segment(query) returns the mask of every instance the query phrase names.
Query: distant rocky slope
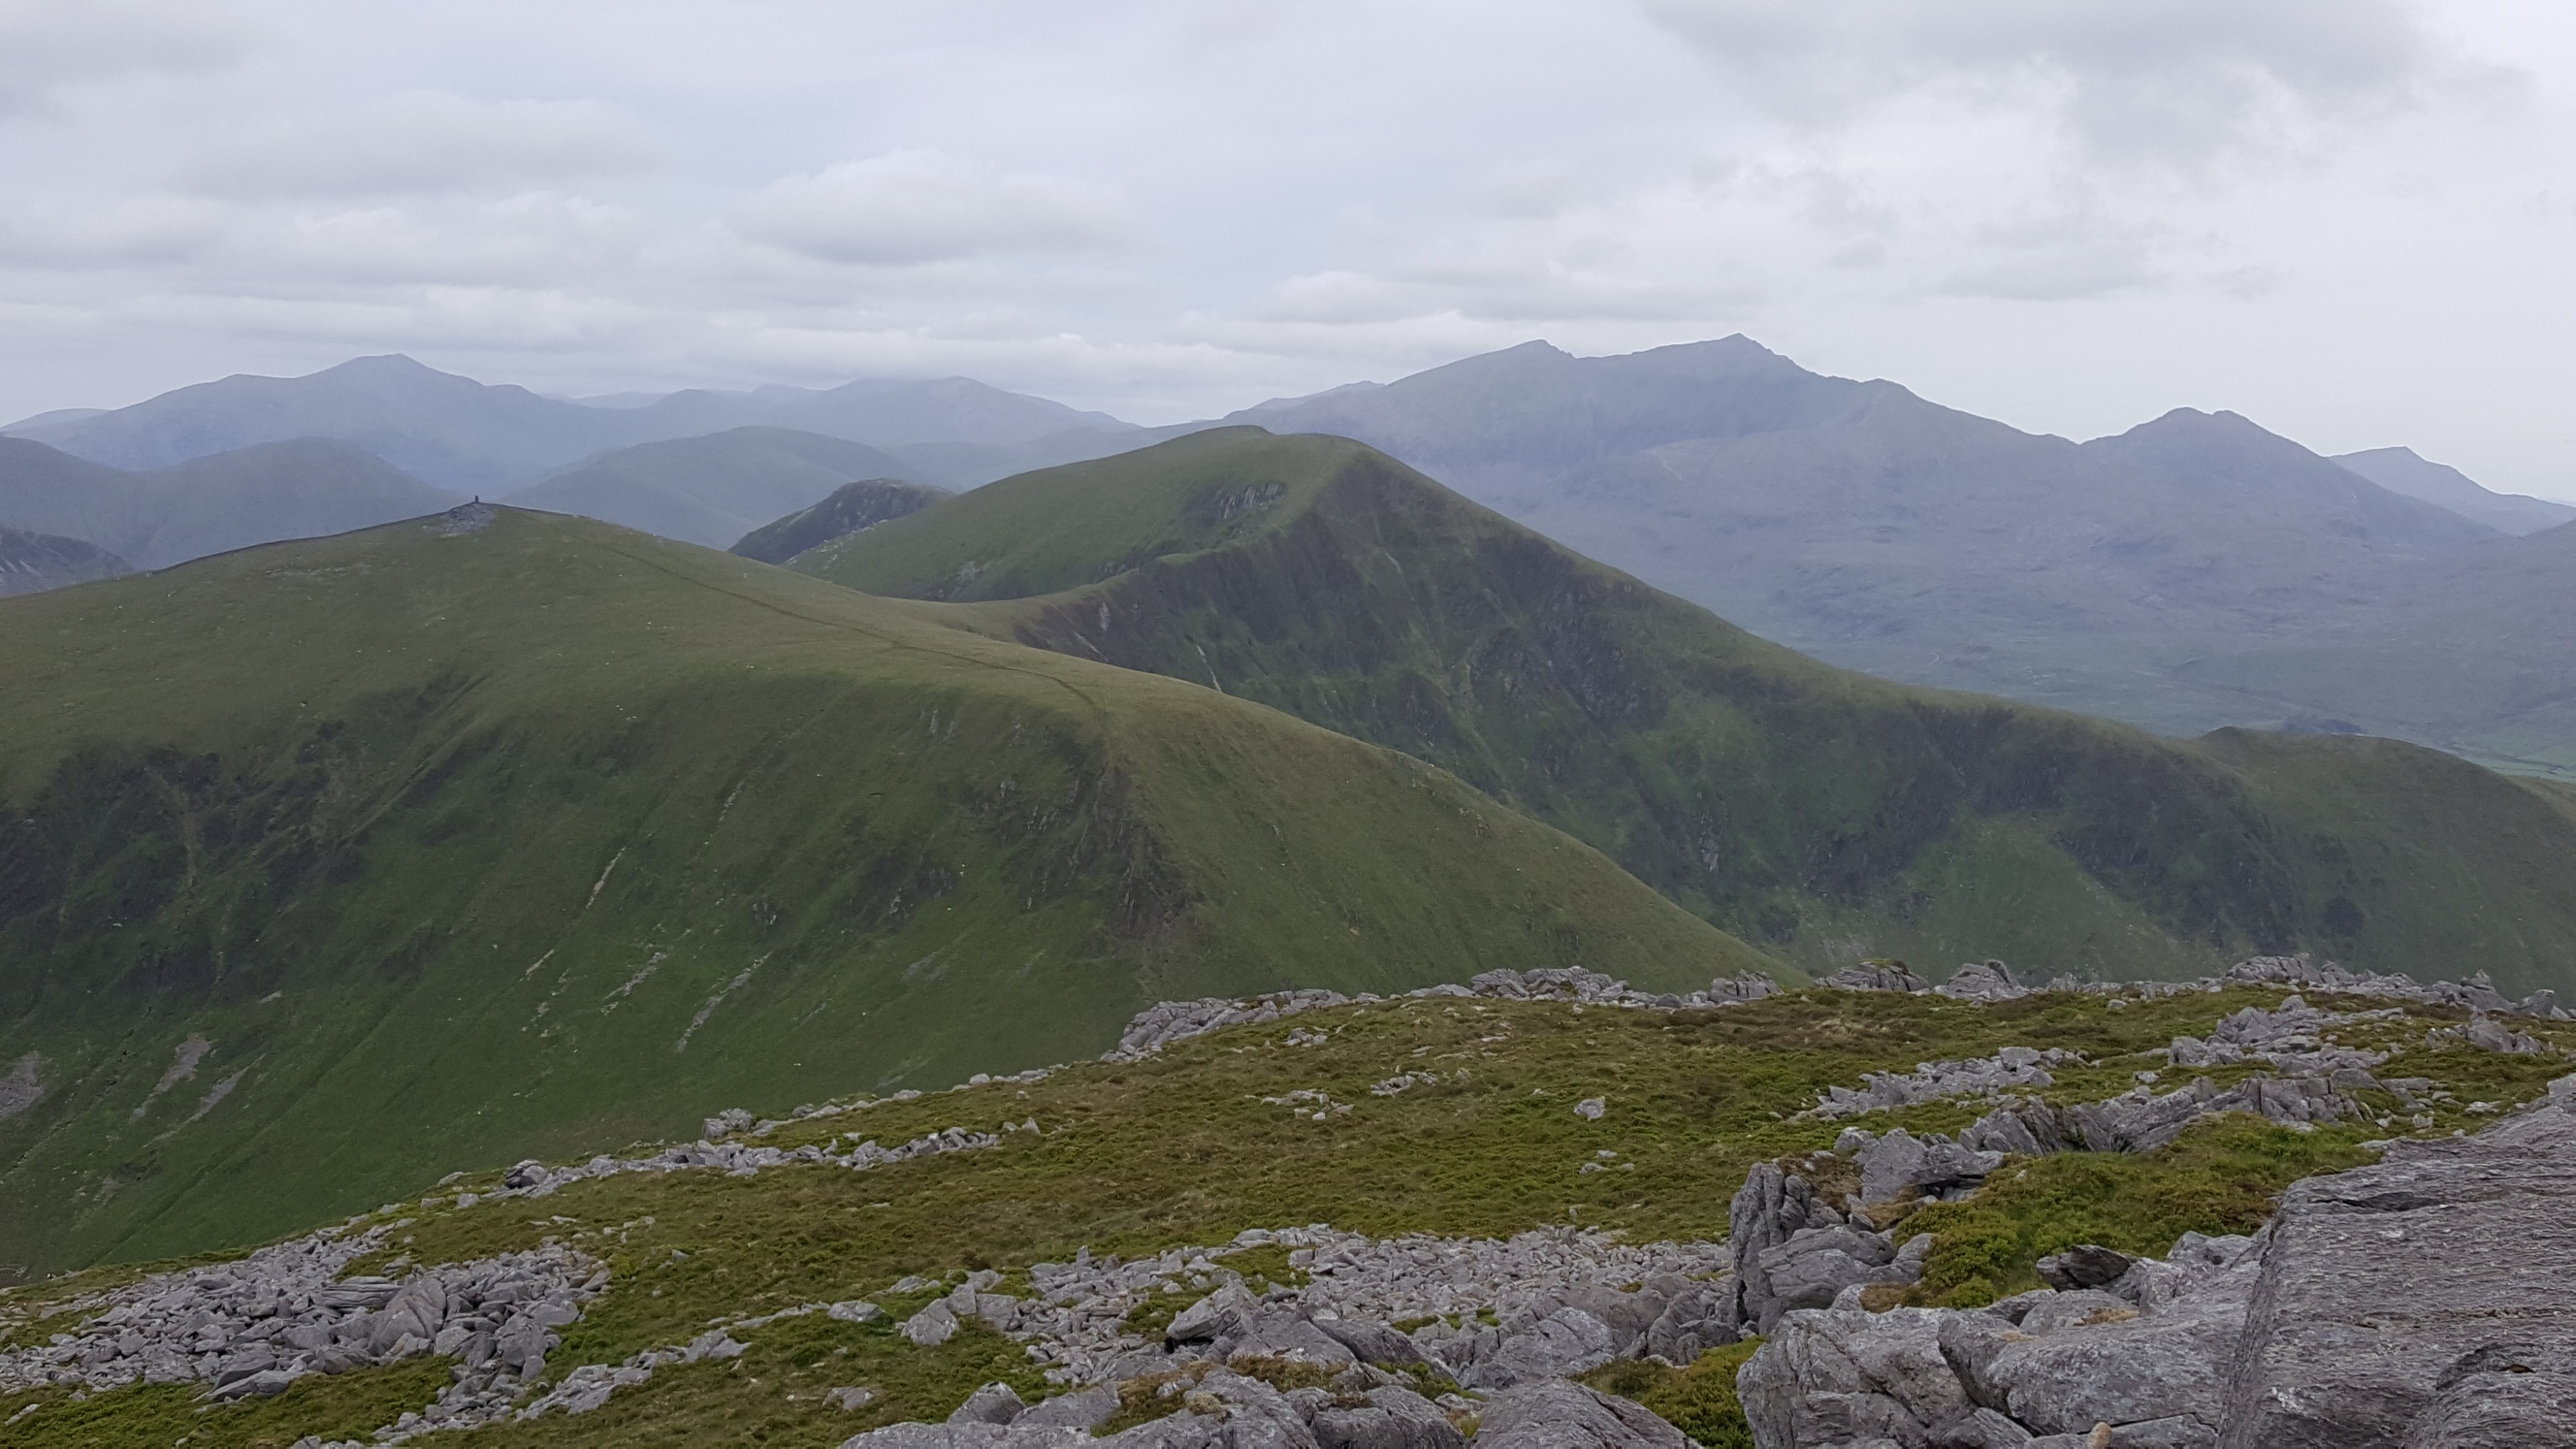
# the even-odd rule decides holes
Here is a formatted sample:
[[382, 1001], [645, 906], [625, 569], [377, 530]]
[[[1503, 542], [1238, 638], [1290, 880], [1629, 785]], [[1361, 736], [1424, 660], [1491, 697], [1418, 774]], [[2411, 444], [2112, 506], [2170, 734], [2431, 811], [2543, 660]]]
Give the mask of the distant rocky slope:
[[[772, 1120], [728, 1109], [693, 1144], [449, 1176], [427, 1194], [243, 1257], [139, 1275], [107, 1269], [0, 1294], [0, 1410], [18, 1445], [121, 1441], [185, 1423], [194, 1442], [360, 1445], [463, 1432], [477, 1445], [836, 1440], [860, 1449], [1374, 1449], [1726, 1449], [2324, 1445], [2413, 1449], [2566, 1442], [2576, 1431], [2576, 1268], [2556, 1246], [2576, 1185], [2576, 1025], [2548, 998], [2508, 1003], [2480, 984], [2422, 984], [2276, 957], [2190, 984], [2028, 986], [1987, 962], [1934, 989], [1892, 962], [1801, 993], [1741, 975], [1689, 994], [1642, 993], [1583, 970], [1501, 972], [1397, 997], [1304, 993], [1166, 1004], [1142, 1015], [1108, 1061], [976, 1079], [951, 1092], [813, 1104]], [[1899, 1040], [1948, 1056], [1903, 1069], [1884, 1050]]]
[[728, 551], [772, 564], [784, 564], [797, 556], [893, 518], [904, 516], [947, 496], [941, 491], [891, 478], [874, 478], [844, 484], [819, 502], [746, 533]]
[[97, 579], [117, 577], [134, 571], [131, 566], [114, 554], [83, 541], [0, 526], [0, 595], [38, 592]]

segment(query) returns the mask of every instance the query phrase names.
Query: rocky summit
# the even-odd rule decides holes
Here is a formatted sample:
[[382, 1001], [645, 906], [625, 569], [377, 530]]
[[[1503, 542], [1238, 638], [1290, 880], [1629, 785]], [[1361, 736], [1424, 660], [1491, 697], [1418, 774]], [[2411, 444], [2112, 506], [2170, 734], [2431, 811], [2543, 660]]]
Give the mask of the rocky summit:
[[2264, 1449], [2293, 1446], [2435, 1449], [2575, 1443], [2576, 1024], [2548, 997], [2508, 1001], [2481, 981], [2427, 985], [2284, 956], [2187, 983], [2024, 982], [1999, 961], [1962, 969], [1940, 988], [1893, 962], [1857, 968], [1811, 990], [1738, 975], [1686, 993], [1643, 992], [1579, 967], [1497, 972], [1396, 996], [1302, 991], [1156, 1005], [1101, 1059], [762, 1115], [733, 1106], [707, 1116], [701, 1139], [452, 1173], [423, 1194], [245, 1254], [81, 1273], [0, 1293], [0, 1443], [357, 1446], [770, 1442], [887, 1449], [1827, 1449]]

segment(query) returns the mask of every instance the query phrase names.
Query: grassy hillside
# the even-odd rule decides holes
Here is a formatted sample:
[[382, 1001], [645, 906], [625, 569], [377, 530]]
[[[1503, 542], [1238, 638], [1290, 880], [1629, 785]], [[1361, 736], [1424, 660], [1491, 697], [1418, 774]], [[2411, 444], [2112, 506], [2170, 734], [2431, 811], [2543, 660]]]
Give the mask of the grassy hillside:
[[476, 508], [338, 538], [244, 552], [160, 574], [0, 602], [0, 1057], [42, 1090], [0, 1128], [0, 1263], [39, 1267], [245, 1241], [376, 1202], [431, 1160], [486, 1161], [680, 1129], [715, 1102], [785, 1100], [1013, 1069], [1105, 1049], [1129, 1014], [1154, 1000], [1302, 984], [1385, 989], [1569, 961], [1684, 990], [1762, 958], [1664, 901], [1585, 846], [1509, 812], [1433, 768], [1201, 687], [978, 638], [921, 621], [922, 606], [871, 599], [760, 564], [575, 519]]
[[861, 590], [972, 605], [948, 616], [985, 632], [1211, 685], [1440, 764], [1503, 800], [1598, 846], [1669, 897], [1736, 933], [1818, 966], [1867, 955], [1904, 955], [1935, 967], [1996, 954], [2030, 971], [2093, 970], [2130, 977], [2193, 971], [2229, 951], [2310, 948], [2377, 968], [2423, 973], [2488, 969], [2511, 990], [2576, 985], [2576, 821], [2556, 798], [2407, 745], [2223, 735], [2191, 743], [1993, 699], [1899, 687], [1816, 664], [1553, 544], [1349, 440], [1230, 428], [1113, 459], [1009, 479], [884, 525], [797, 565]]
[[[1904, 994], [1807, 992], [1727, 1010], [1656, 1012], [1450, 998], [1358, 1004], [1190, 1040], [1142, 1063], [1076, 1065], [1037, 1083], [998, 1082], [784, 1124], [759, 1142], [785, 1148], [864, 1136], [888, 1144], [946, 1128], [1033, 1124], [989, 1148], [871, 1169], [786, 1165], [738, 1177], [710, 1170], [585, 1180], [542, 1199], [456, 1200], [499, 1185], [488, 1168], [443, 1181], [426, 1161], [387, 1211], [367, 1217], [412, 1264], [460, 1262], [558, 1239], [609, 1264], [612, 1283], [548, 1360], [550, 1377], [695, 1337], [713, 1323], [868, 1295], [893, 1314], [866, 1326], [813, 1315], [733, 1330], [750, 1348], [739, 1360], [668, 1366], [589, 1413], [494, 1425], [463, 1436], [472, 1445], [828, 1444], [881, 1422], [942, 1418], [980, 1383], [1004, 1377], [1032, 1396], [1044, 1387], [1017, 1346], [976, 1325], [935, 1349], [905, 1344], [892, 1325], [970, 1268], [1000, 1271], [1003, 1292], [1026, 1294], [1030, 1264], [1206, 1244], [1214, 1263], [1250, 1276], [1298, 1280], [1279, 1248], [1226, 1251], [1241, 1230], [1327, 1222], [1350, 1232], [1493, 1236], [1581, 1224], [1637, 1242], [1723, 1238], [1732, 1194], [1752, 1162], [1827, 1148], [1847, 1123], [1797, 1119], [1823, 1088], [1928, 1059], [1983, 1057], [2005, 1043], [2080, 1051], [2088, 1061], [2061, 1068], [2050, 1101], [2097, 1101], [2165, 1062], [2155, 1049], [2283, 992], [2243, 988], [2149, 999], [2050, 993], [1990, 1007]], [[1935, 1240], [1917, 1301], [1969, 1303], [2035, 1285], [2034, 1258], [2082, 1241], [2161, 1255], [2181, 1232], [2249, 1231], [2292, 1178], [2361, 1162], [2391, 1127], [2363, 1119], [2304, 1131], [2234, 1115], [2150, 1154], [2079, 1153], [2020, 1162], [1970, 1201], [1917, 1209]], [[26, 1446], [283, 1446], [305, 1432], [356, 1439], [446, 1384], [445, 1358], [304, 1379], [277, 1400], [203, 1407], [193, 1386], [136, 1385], [74, 1403], [59, 1389], [0, 1400]], [[2340, 1033], [2400, 1048], [2388, 1074], [2427, 1078], [2414, 1131], [2430, 1136], [2483, 1126], [2494, 1107], [2540, 1096], [2576, 1032], [2530, 1023], [2552, 1050], [2528, 1057], [2424, 1045], [2425, 1031], [2459, 1014], [2414, 1008]], [[39, 1316], [108, 1274], [0, 1294], [0, 1315], [26, 1343], [66, 1322]], [[1954, 1131], [1991, 1104], [1953, 1099], [1869, 1116], [1871, 1130]], [[824, 1395], [845, 1384], [879, 1391], [862, 1412], [840, 1411]], [[1348, 1105], [1321, 1123], [1286, 1102], [1300, 1091]], [[1654, 1399], [1659, 1372], [1634, 1363], [1619, 1390]], [[1148, 1309], [1162, 1323], [1210, 1284], [1204, 1278]], [[1428, 1071], [1441, 1082], [1376, 1096], [1372, 1083]], [[1597, 1096], [1607, 1108], [1596, 1121], [1570, 1109]], [[2370, 1111], [2400, 1111], [2388, 1093], [2369, 1091]], [[894, 1291], [911, 1274], [942, 1282]]]

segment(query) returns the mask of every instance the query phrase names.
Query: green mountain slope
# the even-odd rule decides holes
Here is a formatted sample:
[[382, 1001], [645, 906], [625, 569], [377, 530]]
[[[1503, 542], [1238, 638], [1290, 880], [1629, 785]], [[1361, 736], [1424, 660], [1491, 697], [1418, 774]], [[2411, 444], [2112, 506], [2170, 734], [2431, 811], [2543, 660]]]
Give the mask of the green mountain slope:
[[782, 515], [809, 508], [852, 479], [885, 477], [906, 471], [903, 462], [864, 444], [784, 428], [749, 425], [703, 436], [645, 443], [608, 452], [507, 497], [514, 506], [578, 514], [673, 538], [721, 549]]
[[2139, 977], [2195, 970], [2228, 951], [2313, 949], [2384, 970], [2489, 970], [2512, 990], [2576, 985], [2576, 816], [2550, 796], [2431, 751], [2379, 741], [2220, 734], [2189, 743], [2001, 700], [1899, 687], [1816, 664], [1546, 541], [1357, 442], [1238, 428], [1193, 436], [1120, 458], [1009, 479], [884, 525], [798, 565], [869, 592], [957, 602], [956, 621], [989, 633], [1204, 683], [1423, 757], [1606, 851], [1643, 880], [1716, 923], [1816, 966], [1885, 953], [1942, 965], [1991, 953], [2038, 974], [2070, 969]]
[[489, 1160], [689, 1127], [712, 1100], [772, 1101], [1004, 1071], [1106, 1048], [1130, 1013], [1158, 999], [1293, 986], [1410, 987], [1496, 968], [1579, 962], [1671, 990], [1765, 959], [1662, 900], [1589, 848], [1499, 807], [1436, 769], [1201, 687], [982, 639], [924, 622], [922, 606], [873, 599], [760, 564], [571, 518], [472, 508], [338, 538], [242, 552], [153, 576], [0, 602], [0, 1077], [0, 1263], [43, 1266], [239, 1242], [376, 1202], [431, 1160]]

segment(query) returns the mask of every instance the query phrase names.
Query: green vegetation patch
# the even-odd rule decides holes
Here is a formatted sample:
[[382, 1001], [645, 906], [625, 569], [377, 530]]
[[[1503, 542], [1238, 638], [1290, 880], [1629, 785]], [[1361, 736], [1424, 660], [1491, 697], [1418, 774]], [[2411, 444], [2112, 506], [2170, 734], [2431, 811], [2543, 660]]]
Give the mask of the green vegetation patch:
[[2233, 1114], [2188, 1130], [2176, 1143], [2149, 1154], [2079, 1152], [2009, 1161], [1976, 1196], [1964, 1202], [1925, 1204], [1897, 1228], [1900, 1239], [1933, 1234], [1923, 1278], [1906, 1299], [1920, 1305], [1971, 1307], [2042, 1286], [2033, 1267], [2039, 1257], [2089, 1242], [2138, 1256], [2161, 1256], [2185, 1231], [2215, 1235], [2252, 1232], [2268, 1218], [2288, 1184], [2304, 1176], [2359, 1166], [2376, 1159], [2361, 1143], [2383, 1133], [2367, 1124], [2298, 1132], [2246, 1114]]
[[1671, 1423], [1706, 1449], [1753, 1449], [1754, 1441], [1736, 1390], [1736, 1373], [1764, 1341], [1758, 1337], [1708, 1350], [1688, 1366], [1676, 1368], [1651, 1360], [1619, 1360], [1579, 1377], [1581, 1381], [1598, 1390], [1634, 1400]]

